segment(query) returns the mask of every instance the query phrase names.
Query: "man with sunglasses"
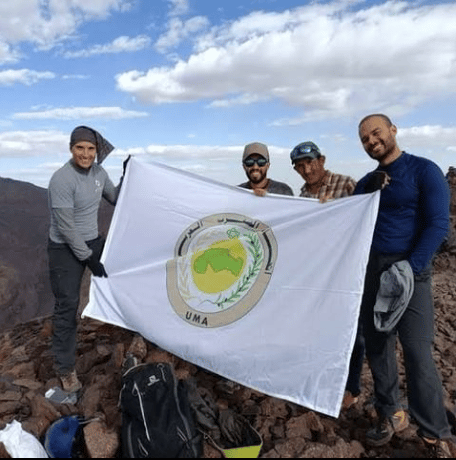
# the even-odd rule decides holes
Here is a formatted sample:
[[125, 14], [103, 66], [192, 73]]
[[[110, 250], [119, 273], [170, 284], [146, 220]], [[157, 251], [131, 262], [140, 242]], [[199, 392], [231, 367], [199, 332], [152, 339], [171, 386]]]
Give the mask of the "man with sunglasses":
[[304, 179], [305, 183], [301, 190], [300, 197], [313, 198], [317, 198], [324, 201], [351, 196], [355, 188], [356, 183], [351, 177], [332, 173], [324, 168], [326, 158], [322, 155], [320, 150], [315, 143], [308, 141], [299, 144], [291, 151], [290, 156], [294, 168], [301, 176]]
[[279, 194], [293, 196], [293, 191], [287, 184], [270, 179], [266, 176], [270, 165], [269, 152], [266, 145], [258, 142], [254, 142], [245, 146], [243, 156], [243, 166], [246, 174], [249, 181], [239, 185], [240, 187], [253, 190], [256, 195], [263, 196], [267, 193]]

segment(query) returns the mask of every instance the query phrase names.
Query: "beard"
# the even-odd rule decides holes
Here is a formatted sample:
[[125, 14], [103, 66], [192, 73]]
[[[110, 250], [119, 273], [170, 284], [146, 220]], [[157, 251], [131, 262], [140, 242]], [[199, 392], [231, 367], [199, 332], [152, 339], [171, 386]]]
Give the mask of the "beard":
[[259, 171], [255, 171], [253, 172], [252, 172], [247, 175], [251, 183], [255, 184], [259, 184], [260, 183], [266, 178], [267, 174], [266, 172]]
[[369, 149], [368, 153], [371, 158], [380, 162], [382, 162], [386, 160], [393, 155], [396, 149], [396, 143], [394, 138], [391, 137], [386, 139], [380, 139], [378, 143], [373, 147]]

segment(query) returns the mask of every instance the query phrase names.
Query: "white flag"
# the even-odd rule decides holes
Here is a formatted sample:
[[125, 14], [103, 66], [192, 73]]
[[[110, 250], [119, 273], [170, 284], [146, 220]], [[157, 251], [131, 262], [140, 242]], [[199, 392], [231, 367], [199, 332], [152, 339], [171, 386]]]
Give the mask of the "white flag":
[[102, 259], [109, 278], [92, 278], [90, 301], [83, 315], [141, 333], [147, 339], [181, 358], [239, 383], [275, 397], [282, 398], [331, 416], [338, 416], [344, 392], [352, 348], [354, 343], [368, 257], [378, 209], [379, 193], [346, 198], [323, 204], [316, 200], [274, 195], [258, 197], [248, 190], [222, 184], [162, 165], [142, 163], [131, 159], [112, 221]]

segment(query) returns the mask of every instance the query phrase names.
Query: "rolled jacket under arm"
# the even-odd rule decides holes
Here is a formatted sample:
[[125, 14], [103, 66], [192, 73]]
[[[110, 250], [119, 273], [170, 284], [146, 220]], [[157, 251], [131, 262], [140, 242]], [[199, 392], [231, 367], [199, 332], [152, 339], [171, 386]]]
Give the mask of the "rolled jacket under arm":
[[405, 311], [414, 292], [414, 276], [412, 268], [407, 260], [403, 260], [394, 263], [389, 269], [383, 272], [380, 278], [380, 286], [377, 293], [376, 302], [374, 306], [374, 325], [379, 332], [389, 332], [393, 330], [400, 320]]

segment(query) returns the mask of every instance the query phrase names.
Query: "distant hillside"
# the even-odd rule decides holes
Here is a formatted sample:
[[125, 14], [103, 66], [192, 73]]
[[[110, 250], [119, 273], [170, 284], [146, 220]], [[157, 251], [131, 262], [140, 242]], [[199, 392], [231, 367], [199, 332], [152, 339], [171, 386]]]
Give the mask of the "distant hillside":
[[[4, 178], [0, 178], [0, 331], [6, 330], [17, 324], [48, 315], [52, 312], [54, 300], [50, 287], [48, 268], [47, 246], [49, 223], [49, 213], [47, 201], [47, 190], [32, 184]], [[102, 207], [100, 228], [105, 234], [108, 227], [113, 208], [107, 204]]]
[[7, 329], [18, 323], [49, 314], [52, 308], [53, 300], [48, 277], [46, 246], [49, 223], [49, 213], [47, 205], [47, 190], [31, 184], [7, 179], [0, 178], [0, 330]]

